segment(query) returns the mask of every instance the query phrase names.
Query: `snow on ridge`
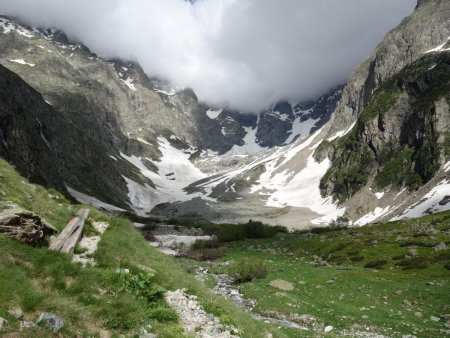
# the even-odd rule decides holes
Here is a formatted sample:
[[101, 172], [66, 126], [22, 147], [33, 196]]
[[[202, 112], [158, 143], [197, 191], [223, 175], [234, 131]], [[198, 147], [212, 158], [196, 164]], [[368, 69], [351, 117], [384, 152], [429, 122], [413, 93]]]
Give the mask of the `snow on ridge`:
[[131, 89], [131, 90], [136, 91], [135, 85], [133, 83], [134, 80], [132, 78], [128, 77], [128, 78], [124, 80], [125, 79], [121, 79], [121, 80], [125, 85]]
[[406, 218], [415, 218], [423, 216], [432, 213], [450, 210], [450, 201], [443, 205], [439, 204], [439, 202], [443, 201], [446, 196], [450, 196], [450, 182], [448, 179], [444, 179], [436, 186], [431, 190], [418, 202], [409, 207], [402, 215], [395, 217], [390, 221], [400, 220]]
[[29, 65], [27, 66], [33, 67], [36, 65], [34, 64], [28, 63], [22, 59], [7, 59], [8, 61], [24, 65]]
[[4, 35], [5, 34], [9, 34], [11, 32], [15, 32], [20, 35], [25, 37], [30, 38], [34, 37], [33, 31], [17, 24], [9, 20], [0, 17], [0, 26], [3, 30]]
[[327, 137], [327, 141], [331, 142], [338, 138], [340, 138], [344, 136], [350, 132], [354, 127], [356, 125], [356, 121], [355, 121], [346, 129], [338, 132], [332, 136], [328, 138]]
[[209, 118], [213, 120], [215, 119], [222, 113], [223, 109], [215, 110], [209, 109], [206, 113], [206, 114]]
[[425, 52], [425, 54], [437, 52], [450, 51], [450, 48], [443, 48], [450, 40], [450, 35], [445, 42], [441, 45], [440, 45], [435, 48], [429, 50]]

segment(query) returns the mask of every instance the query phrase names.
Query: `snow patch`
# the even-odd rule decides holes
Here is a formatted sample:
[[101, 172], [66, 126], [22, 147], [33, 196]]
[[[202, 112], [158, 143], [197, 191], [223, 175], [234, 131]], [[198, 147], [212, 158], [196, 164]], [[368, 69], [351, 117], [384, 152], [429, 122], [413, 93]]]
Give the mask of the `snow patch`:
[[344, 136], [350, 132], [354, 127], [356, 125], [356, 121], [355, 121], [346, 129], [342, 131], [340, 131], [335, 134], [327, 139], [327, 141], [331, 142], [338, 138], [340, 138]]
[[223, 110], [221, 109], [217, 110], [213, 110], [209, 109], [206, 113], [207, 116], [211, 119], [215, 119], [220, 115]]
[[354, 224], [359, 225], [366, 225], [387, 214], [391, 211], [391, 208], [392, 207], [388, 206], [384, 208], [378, 207], [376, 208], [371, 212], [365, 215], [355, 222]]
[[315, 126], [316, 122], [320, 120], [320, 118], [316, 119], [314, 119], [310, 118], [304, 121], [301, 121], [301, 117], [297, 117], [292, 124], [292, 129], [288, 138], [285, 142], [285, 144], [289, 144], [292, 143], [297, 136], [300, 135], [300, 139], [304, 139], [304, 138], [309, 136], [313, 127]]
[[375, 196], [378, 198], [376, 199], [380, 199], [384, 196], [385, 192], [379, 192], [375, 193]]
[[31, 30], [12, 22], [4, 18], [0, 18], [0, 26], [3, 30], [4, 35], [5, 34], [9, 34], [11, 32], [15, 32], [20, 35], [29, 38], [35, 37]]
[[394, 221], [406, 218], [415, 218], [423, 216], [432, 213], [450, 210], [450, 202], [439, 204], [448, 196], [450, 196], [450, 180], [444, 179], [418, 202], [409, 207], [403, 214], [392, 219], [391, 221]]
[[225, 155], [229, 156], [236, 155], [252, 155], [260, 152], [268, 148], [262, 147], [257, 143], [256, 139], [257, 127], [254, 128], [250, 127], [244, 127], [246, 134], [243, 140], [244, 144], [240, 146], [234, 145]]
[[[190, 154], [182, 150], [173, 147], [166, 138], [160, 137], [158, 139], [159, 149], [163, 156], [158, 161], [154, 161], [148, 158], [143, 158], [135, 156], [130, 156], [120, 153], [120, 156], [138, 168], [142, 174], [144, 176], [151, 180], [156, 187], [155, 189], [146, 184], [142, 185], [124, 177], [128, 184], [130, 201], [137, 212], [150, 211], [152, 207], [160, 203], [168, 202], [185, 201], [196, 197], [196, 194], [189, 194], [183, 190], [193, 182], [200, 180], [206, 177], [193, 163], [189, 161]], [[150, 162], [158, 168], [157, 172], [148, 169], [144, 163], [144, 160]]]
[[33, 67], [36, 65], [34, 64], [28, 63], [26, 62], [22, 59], [7, 59], [8, 61], [24, 65], [27, 65]]
[[448, 162], [444, 165], [443, 170], [446, 172], [450, 171], [450, 161]]
[[450, 37], [448, 37], [447, 41], [440, 45], [435, 48], [429, 50], [425, 52], [425, 54], [429, 53], [440, 52], [446, 51], [450, 51], [450, 48], [444, 48], [445, 45], [450, 41]]
[[124, 80], [125, 79], [121, 79], [122, 82], [129, 88], [134, 91], [136, 91], [135, 85], [133, 83], [134, 80], [129, 77], [128, 78]]

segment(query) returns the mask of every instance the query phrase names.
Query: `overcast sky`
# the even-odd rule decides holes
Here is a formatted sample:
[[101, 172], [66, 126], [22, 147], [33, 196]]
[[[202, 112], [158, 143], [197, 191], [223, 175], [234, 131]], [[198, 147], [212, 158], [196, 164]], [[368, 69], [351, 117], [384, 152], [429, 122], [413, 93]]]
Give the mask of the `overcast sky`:
[[149, 75], [167, 79], [177, 86], [193, 88], [201, 101], [214, 104], [228, 104], [233, 108], [250, 111], [261, 110], [282, 99], [293, 101], [308, 99], [320, 94], [345, 81], [352, 69], [362, 61], [381, 40], [386, 32], [400, 23], [403, 18], [411, 13], [417, 0], [199, 0], [193, 3], [183, 0], [0, 0], [0, 12], [20, 17], [31, 24], [56, 27], [65, 31], [71, 38], [78, 39], [99, 55], [137, 60]]

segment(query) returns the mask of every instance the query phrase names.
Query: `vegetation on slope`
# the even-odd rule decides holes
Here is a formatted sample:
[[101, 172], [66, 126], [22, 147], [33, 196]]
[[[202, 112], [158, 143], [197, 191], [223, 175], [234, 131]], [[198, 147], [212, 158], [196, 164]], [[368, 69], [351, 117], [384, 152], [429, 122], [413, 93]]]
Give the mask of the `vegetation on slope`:
[[[219, 316], [222, 322], [233, 324], [241, 330], [244, 337], [260, 337], [272, 332], [275, 338], [285, 336], [274, 327], [254, 320], [225, 299], [210, 292], [193, 277], [186, 273], [177, 261], [161, 253], [149, 245], [140, 232], [134, 229], [128, 220], [105, 215], [93, 209], [90, 215], [93, 220], [109, 222], [110, 227], [103, 235], [94, 257], [98, 266], [82, 268], [79, 263], [73, 263], [68, 255], [25, 245], [0, 236], [0, 316], [10, 321], [1, 333], [19, 332], [20, 321], [7, 313], [10, 308], [21, 307], [24, 312], [24, 321], [35, 321], [40, 312], [55, 313], [67, 323], [60, 333], [64, 336], [98, 336], [102, 330], [107, 330], [115, 336], [122, 334], [129, 336], [137, 335], [141, 328], [151, 324], [153, 332], [158, 333], [160, 337], [183, 337], [184, 333], [178, 322], [178, 316], [165, 302], [161, 296], [162, 288], [170, 290], [186, 288], [189, 293], [197, 295], [199, 301], [209, 311]], [[44, 217], [60, 230], [81, 206], [72, 204], [57, 192], [29, 183], [22, 177], [4, 160], [0, 160], [0, 200], [16, 203]], [[53, 334], [45, 324], [34, 329], [20, 331], [24, 336], [47, 337]], [[123, 274], [124, 269], [128, 269], [131, 273]]]
[[[331, 194], [341, 202], [345, 201], [372, 180], [377, 188], [384, 188], [388, 186], [401, 187], [405, 186], [413, 191], [431, 179], [439, 168], [439, 160], [441, 153], [448, 156], [448, 136], [443, 134], [443, 142], [439, 140], [435, 103], [442, 98], [448, 99], [450, 88], [450, 77], [449, 67], [450, 53], [427, 54], [413, 64], [406, 67], [396, 75], [387, 81], [373, 94], [366, 107], [361, 113], [353, 130], [341, 139], [321, 145], [318, 149], [333, 147], [332, 165], [321, 181], [320, 186], [323, 194]], [[386, 131], [388, 127], [401, 131], [397, 137], [394, 132], [389, 135]]]
[[[450, 324], [444, 319], [450, 312], [450, 249], [450, 211], [417, 219], [401, 221], [359, 228], [327, 229], [320, 228], [294, 234], [280, 234], [273, 238], [261, 239], [248, 239], [226, 244], [225, 257], [211, 264], [201, 263], [209, 269], [218, 273], [232, 273], [229, 267], [244, 262], [241, 266], [245, 266], [248, 261], [264, 261], [265, 274], [259, 278], [246, 278], [247, 283], [241, 284], [244, 296], [258, 301], [254, 311], [270, 316], [293, 318], [306, 315], [311, 316], [324, 325], [334, 326], [330, 336], [340, 336], [344, 333], [365, 331], [396, 337], [409, 334], [419, 337], [446, 337], [450, 332]], [[293, 291], [284, 291], [270, 286], [271, 282], [280, 279], [292, 284]], [[283, 329], [291, 337], [302, 337], [315, 334], [289, 329]]]

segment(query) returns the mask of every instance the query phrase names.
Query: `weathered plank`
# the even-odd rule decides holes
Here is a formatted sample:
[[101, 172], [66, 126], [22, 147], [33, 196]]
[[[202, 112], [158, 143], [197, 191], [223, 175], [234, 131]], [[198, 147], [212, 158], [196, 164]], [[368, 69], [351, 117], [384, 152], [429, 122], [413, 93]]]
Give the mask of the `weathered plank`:
[[89, 209], [81, 209], [76, 215], [68, 224], [57, 238], [51, 243], [50, 248], [52, 250], [64, 252], [69, 253], [73, 253], [75, 247], [78, 242], [81, 238], [86, 220], [89, 214]]

